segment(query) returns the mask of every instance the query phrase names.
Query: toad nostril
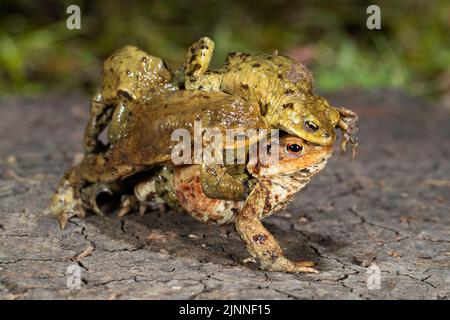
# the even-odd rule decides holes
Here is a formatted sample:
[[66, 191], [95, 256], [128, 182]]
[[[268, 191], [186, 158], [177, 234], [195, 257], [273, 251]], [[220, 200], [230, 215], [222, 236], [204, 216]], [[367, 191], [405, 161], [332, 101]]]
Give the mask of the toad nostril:
[[331, 135], [327, 132], [324, 132], [323, 135], [325, 138], [329, 138], [330, 136]]

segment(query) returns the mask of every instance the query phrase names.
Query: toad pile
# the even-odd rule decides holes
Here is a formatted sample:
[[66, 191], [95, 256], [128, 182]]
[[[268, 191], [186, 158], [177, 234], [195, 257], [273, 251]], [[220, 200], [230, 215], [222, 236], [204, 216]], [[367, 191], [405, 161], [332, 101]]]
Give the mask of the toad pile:
[[[308, 183], [311, 177], [323, 169], [332, 153], [332, 146], [336, 139], [335, 127], [342, 132], [341, 148], [345, 151], [347, 143], [351, 144], [354, 156], [357, 145], [357, 115], [348, 109], [331, 107], [325, 99], [313, 94], [311, 73], [301, 63], [277, 53], [267, 54], [230, 53], [222, 67], [216, 70], [208, 69], [214, 48], [214, 42], [205, 36], [190, 46], [185, 61], [174, 71], [162, 59], [152, 56], [133, 46], [127, 46], [117, 51], [105, 61], [101, 89], [93, 98], [84, 141], [85, 156], [80, 163], [65, 172], [45, 213], [55, 216], [63, 229], [72, 216], [84, 217], [87, 211], [101, 215], [105, 214], [98, 200], [101, 192], [120, 197], [119, 217], [131, 212], [145, 213], [155, 202], [182, 209], [199, 221], [219, 224], [234, 222], [236, 229], [251, 255], [259, 264], [262, 269], [287, 272], [318, 272], [309, 261], [296, 262], [287, 259], [277, 241], [261, 223], [261, 219], [284, 208], [296, 193]], [[201, 146], [204, 153], [212, 143], [216, 162], [198, 153], [195, 148]], [[244, 154], [243, 162], [229, 160], [229, 154]], [[180, 151], [180, 135], [188, 142], [188, 148]], [[228, 138], [230, 130], [240, 133], [231, 139], [218, 139], [217, 135]], [[107, 141], [101, 142], [100, 135], [106, 129]], [[207, 140], [205, 136], [213, 131], [216, 138]], [[182, 161], [174, 160], [182, 154]]]

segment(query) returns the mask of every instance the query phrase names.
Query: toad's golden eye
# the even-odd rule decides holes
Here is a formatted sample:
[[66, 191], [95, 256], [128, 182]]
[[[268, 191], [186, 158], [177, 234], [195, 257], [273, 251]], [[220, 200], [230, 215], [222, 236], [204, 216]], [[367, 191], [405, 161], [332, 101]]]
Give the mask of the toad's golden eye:
[[290, 144], [287, 144], [286, 149], [289, 153], [295, 154], [300, 153], [303, 149], [303, 147], [301, 145], [294, 143]]
[[305, 129], [310, 132], [314, 132], [318, 130], [319, 128], [319, 126], [313, 122], [308, 120], [306, 120], [304, 124]]

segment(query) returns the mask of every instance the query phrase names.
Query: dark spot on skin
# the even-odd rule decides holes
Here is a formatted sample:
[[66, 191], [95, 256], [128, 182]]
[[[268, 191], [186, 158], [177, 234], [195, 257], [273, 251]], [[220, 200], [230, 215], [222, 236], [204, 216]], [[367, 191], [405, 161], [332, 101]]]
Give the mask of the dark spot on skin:
[[274, 261], [277, 260], [279, 256], [276, 252], [272, 252], [271, 254], [271, 258], [273, 262]]
[[241, 87], [242, 89], [246, 90], [250, 89], [249, 88], [248, 84], [242, 84]]
[[132, 100], [132, 96], [131, 95], [128, 91], [120, 90], [119, 90], [117, 94], [120, 96], [125, 98], [129, 100]]
[[196, 60], [197, 56], [198, 55], [194, 55], [190, 58], [189, 63], [191, 63]]
[[197, 121], [200, 121], [201, 120], [201, 116], [199, 115], [197, 115], [196, 118]]
[[271, 56], [267, 57], [267, 60], [273, 60], [273, 58], [274, 57]]
[[270, 211], [271, 205], [269, 198], [270, 197], [266, 197], [265, 200], [265, 208]]
[[192, 76], [193, 73], [201, 68], [200, 64], [195, 64], [192, 69], [192, 70], [187, 73], [188, 76]]
[[279, 74], [278, 74], [277, 78], [281, 80], [282, 78], [283, 80], [283, 75]]
[[282, 106], [283, 109], [289, 109], [287, 108], [292, 109], [293, 109], [294, 104], [292, 103], [287, 103]]
[[253, 242], [254, 242], [258, 244], [263, 244], [265, 242], [266, 238], [267, 237], [263, 234], [257, 234], [253, 236]]
[[266, 115], [267, 111], [267, 105], [261, 105], [261, 112], [263, 116]]
[[[204, 87], [200, 85], [200, 86], [197, 88], [201, 90], [205, 88]], [[208, 96], [207, 98], [209, 98]], [[203, 97], [204, 97], [204, 96], [203, 95]]]
[[228, 54], [228, 58], [234, 58], [235, 57], [237, 53], [235, 52], [231, 52]]
[[190, 52], [192, 55], [195, 51], [195, 48], [193, 47], [190, 48]]
[[278, 201], [279, 199], [279, 195], [277, 194], [275, 194], [275, 200]]
[[246, 181], [243, 183], [244, 189], [243, 199], [247, 198], [250, 192], [250, 190], [249, 181]]
[[239, 213], [239, 209], [237, 208], [233, 208], [230, 210], [234, 213], [232, 214], [238, 214]]
[[261, 66], [262, 65], [258, 63], [254, 63], [253, 65], [252, 63], [252, 67], [257, 68]]
[[327, 132], [324, 132], [323, 135], [325, 138], [329, 138], [330, 136], [331, 135]]
[[113, 72], [113, 68], [110, 68], [109, 71], [112, 72]]
[[290, 95], [294, 93], [294, 90], [290, 89], [288, 89], [283, 93], [286, 95]]
[[260, 170], [260, 166], [259, 162], [257, 162], [254, 167], [252, 171], [256, 173], [257, 174], [259, 174]]
[[167, 62], [164, 60], [162, 60], [163, 65], [165, 69], [169, 69], [168, 66]]

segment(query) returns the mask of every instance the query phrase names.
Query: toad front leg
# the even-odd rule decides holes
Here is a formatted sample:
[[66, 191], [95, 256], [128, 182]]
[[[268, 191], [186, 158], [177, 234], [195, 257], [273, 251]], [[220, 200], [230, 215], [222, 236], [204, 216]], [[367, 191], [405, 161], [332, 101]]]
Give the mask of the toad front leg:
[[358, 141], [357, 132], [358, 130], [357, 125], [358, 117], [356, 113], [348, 109], [340, 107], [342, 108], [335, 108], [339, 111], [340, 117], [339, 121], [336, 127], [340, 129], [342, 133], [342, 137], [341, 148], [344, 152], [346, 150], [346, 146], [349, 141], [352, 146], [353, 157], [354, 158], [356, 154], [356, 150], [358, 146]]
[[262, 224], [260, 220], [263, 213], [267, 198], [265, 191], [259, 183], [252, 191], [241, 211], [238, 214], [236, 218], [236, 228], [242, 240], [245, 242], [246, 246], [252, 257], [258, 260], [262, 269], [273, 271], [291, 272], [296, 273], [300, 272], [319, 273], [316, 269], [312, 268], [315, 263], [307, 261], [296, 262], [288, 260], [284, 255], [283, 251], [276, 240]]
[[238, 201], [245, 199], [248, 190], [248, 186], [247, 182], [241, 179], [232, 177], [223, 166], [215, 164], [203, 164], [201, 168], [200, 178], [203, 191], [207, 197], [217, 199]]
[[85, 154], [90, 154], [105, 151], [103, 150], [107, 147], [99, 140], [99, 136], [109, 123], [112, 117], [114, 109], [112, 105], [108, 105], [103, 102], [102, 94], [98, 93], [93, 97], [93, 100], [91, 101], [90, 114], [90, 118], [87, 126], [85, 131], [84, 142], [84, 146]]

